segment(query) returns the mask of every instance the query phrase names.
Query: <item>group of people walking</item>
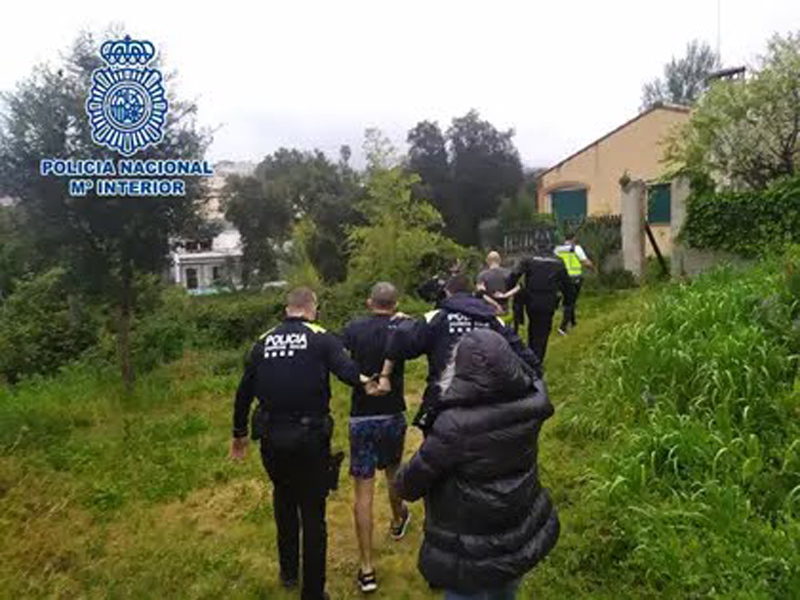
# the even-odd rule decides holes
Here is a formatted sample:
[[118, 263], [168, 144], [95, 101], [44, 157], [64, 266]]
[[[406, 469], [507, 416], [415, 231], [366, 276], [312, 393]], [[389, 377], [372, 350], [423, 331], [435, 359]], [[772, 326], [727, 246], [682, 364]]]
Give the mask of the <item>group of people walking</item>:
[[[543, 422], [553, 414], [541, 368], [559, 292], [565, 304], [563, 330], [574, 324], [574, 305], [579, 287], [566, 259], [543, 251], [522, 260], [508, 272], [501, 267], [498, 253], [491, 253], [476, 287], [465, 273], [453, 272], [446, 280], [437, 307], [418, 320], [397, 312], [398, 291], [390, 282], [375, 283], [367, 300], [368, 315], [352, 320], [338, 336], [316, 324], [318, 304], [314, 291], [301, 287], [288, 293], [285, 319], [261, 336], [249, 353], [234, 402], [232, 458], [244, 459], [249, 438], [260, 440], [261, 459], [272, 482], [281, 582], [288, 589], [301, 585], [303, 600], [325, 600], [326, 525], [325, 514], [327, 493], [337, 487], [342, 454], [331, 453], [330, 373], [352, 387], [350, 419], [350, 473], [355, 483], [354, 519], [361, 560], [355, 579], [363, 593], [378, 590], [378, 577], [372, 554], [375, 472], [384, 469], [392, 517], [388, 533], [399, 542], [405, 535], [412, 517], [406, 502], [425, 500], [424, 538], [419, 558], [419, 569], [432, 588], [443, 591], [447, 600], [514, 598], [521, 578], [554, 547], [559, 533], [559, 520], [546, 488], [539, 484], [537, 462], [538, 435]], [[410, 460], [402, 465], [406, 431], [404, 384], [405, 362], [425, 354], [428, 364], [427, 384], [413, 424], [423, 431], [424, 441]], [[528, 346], [504, 320], [508, 306], [522, 296], [528, 320]], [[574, 241], [562, 252], [578, 256]]]

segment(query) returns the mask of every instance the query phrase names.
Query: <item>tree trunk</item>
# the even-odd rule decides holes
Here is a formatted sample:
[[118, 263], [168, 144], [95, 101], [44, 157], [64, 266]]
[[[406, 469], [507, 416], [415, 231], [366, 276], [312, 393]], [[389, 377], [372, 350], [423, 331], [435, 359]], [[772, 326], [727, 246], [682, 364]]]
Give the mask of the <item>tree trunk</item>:
[[121, 277], [121, 284], [120, 305], [118, 329], [118, 343], [122, 376], [126, 391], [130, 393], [133, 389], [135, 379], [135, 375], [131, 357], [130, 337], [131, 325], [132, 299], [132, 275], [129, 264], [123, 266]]

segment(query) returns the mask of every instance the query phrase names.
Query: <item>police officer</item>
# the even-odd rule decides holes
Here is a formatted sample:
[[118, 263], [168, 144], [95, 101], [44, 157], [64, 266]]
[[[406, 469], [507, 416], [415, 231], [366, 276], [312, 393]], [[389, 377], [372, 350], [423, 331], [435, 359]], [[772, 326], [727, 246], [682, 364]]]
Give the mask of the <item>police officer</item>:
[[540, 241], [537, 245], [533, 256], [522, 258], [512, 270], [509, 280], [509, 286], [517, 286], [519, 280], [524, 276], [524, 284], [523, 288], [528, 322], [528, 345], [536, 354], [540, 361], [544, 361], [554, 314], [558, 306], [560, 295], [566, 305], [571, 302], [574, 294], [572, 284], [563, 261], [553, 254], [553, 246], [545, 241]]
[[325, 518], [326, 498], [338, 475], [338, 465], [333, 468], [330, 447], [333, 423], [329, 413], [330, 390], [329, 373], [333, 372], [342, 381], [352, 386], [367, 384], [369, 379], [360, 375], [357, 365], [348, 356], [338, 338], [314, 323], [317, 313], [317, 298], [310, 288], [299, 288], [290, 292], [287, 299], [286, 316], [282, 323], [261, 336], [249, 354], [236, 395], [233, 420], [232, 458], [241, 460], [246, 453], [250, 409], [254, 395], [260, 401], [253, 417], [253, 438], [261, 440], [262, 461], [273, 484], [274, 514], [277, 528], [281, 583], [289, 589], [297, 585], [299, 572], [299, 533], [302, 528], [303, 580], [302, 599], [321, 600], [328, 598], [324, 591], [327, 536]]
[[431, 426], [436, 415], [442, 375], [450, 359], [454, 346], [464, 334], [475, 329], [490, 328], [503, 335], [517, 354], [536, 371], [540, 373], [540, 362], [531, 350], [525, 346], [516, 334], [497, 317], [495, 309], [480, 298], [474, 296], [472, 282], [468, 276], [461, 274], [450, 277], [445, 287], [446, 298], [437, 309], [426, 314], [422, 320], [403, 320], [389, 338], [386, 353], [387, 358], [381, 371], [379, 388], [383, 393], [391, 389], [391, 376], [395, 361], [409, 360], [425, 354], [428, 360], [428, 370], [427, 385], [423, 394], [422, 404], [412, 423], [424, 431]]
[[558, 332], [562, 335], [566, 335], [568, 328], [576, 326], [576, 309], [577, 301], [583, 282], [583, 267], [594, 268], [594, 266], [578, 242], [577, 235], [573, 233], [567, 235], [564, 244], [555, 247], [555, 253], [564, 263], [573, 286], [573, 294], [571, 302], [564, 305], [563, 318]]

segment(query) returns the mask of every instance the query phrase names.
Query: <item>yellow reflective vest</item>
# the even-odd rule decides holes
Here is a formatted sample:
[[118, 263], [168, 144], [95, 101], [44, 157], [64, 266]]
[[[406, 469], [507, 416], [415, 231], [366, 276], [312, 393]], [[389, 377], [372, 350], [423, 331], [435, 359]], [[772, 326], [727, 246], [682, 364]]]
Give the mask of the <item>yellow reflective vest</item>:
[[575, 252], [575, 246], [565, 244], [556, 248], [555, 251], [565, 264], [568, 273], [570, 277], [578, 277], [582, 275], [582, 265], [580, 260]]

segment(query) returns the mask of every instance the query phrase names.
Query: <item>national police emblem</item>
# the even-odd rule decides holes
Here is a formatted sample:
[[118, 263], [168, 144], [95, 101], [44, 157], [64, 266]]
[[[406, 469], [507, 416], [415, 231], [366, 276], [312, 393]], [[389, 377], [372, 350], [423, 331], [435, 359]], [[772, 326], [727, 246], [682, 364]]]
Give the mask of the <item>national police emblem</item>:
[[86, 111], [89, 118], [94, 142], [128, 157], [162, 140], [168, 105], [160, 71], [146, 66], [155, 57], [155, 48], [151, 42], [134, 40], [127, 36], [123, 39], [106, 41], [101, 47], [100, 54], [108, 67], [96, 69], [92, 75], [92, 87], [86, 103]]

